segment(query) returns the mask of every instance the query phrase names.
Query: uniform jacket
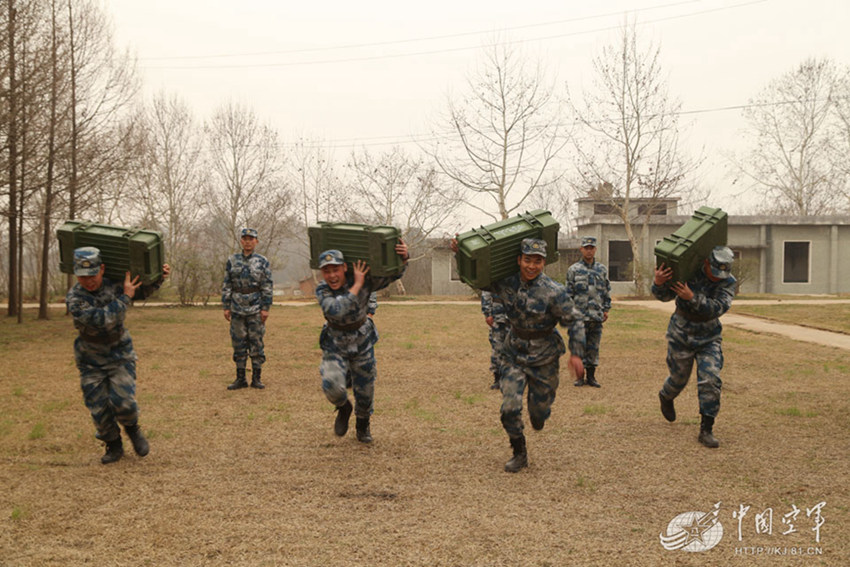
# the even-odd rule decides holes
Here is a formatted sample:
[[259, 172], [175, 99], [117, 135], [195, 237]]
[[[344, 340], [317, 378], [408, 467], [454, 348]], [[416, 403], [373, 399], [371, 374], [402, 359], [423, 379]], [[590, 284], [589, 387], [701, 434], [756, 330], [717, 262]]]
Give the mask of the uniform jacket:
[[78, 359], [82, 354], [88, 363], [98, 365], [113, 364], [128, 360], [137, 360], [129, 331], [124, 326], [124, 319], [131, 300], [124, 292], [123, 282], [116, 283], [104, 277], [101, 287], [94, 292], [90, 292], [77, 283], [69, 291], [66, 296], [66, 304], [73, 319], [74, 325], [81, 335], [75, 340], [74, 346]]
[[694, 296], [689, 302], [678, 297], [670, 287], [672, 282], [667, 282], [661, 286], [656, 286], [654, 281], [651, 289], [653, 296], [662, 301], [669, 301], [675, 298], [677, 311], [671, 316], [671, 325], [686, 331], [691, 335], [711, 335], [719, 333], [721, 326], [718, 318], [728, 311], [734, 297], [736, 285], [736, 280], [733, 276], [717, 282], [710, 281], [703, 270], [699, 270], [696, 275], [687, 282], [688, 287], [694, 292]]
[[264, 256], [254, 253], [246, 257], [240, 252], [229, 257], [226, 264], [224, 279], [222, 285], [222, 300], [223, 308], [237, 315], [254, 315], [262, 311], [268, 311], [272, 305], [273, 295], [273, 284], [270, 263]]
[[494, 321], [494, 325], [502, 325], [507, 324], [507, 316], [505, 312], [505, 308], [500, 297], [492, 292], [482, 291], [481, 294], [481, 310], [484, 317], [493, 317]]
[[[519, 365], [538, 366], [550, 363], [566, 352], [564, 341], [555, 327], [559, 323], [568, 328], [569, 338], [569, 350], [574, 355], [582, 357], [584, 352], [585, 338], [583, 318], [568, 295], [565, 287], [543, 274], [529, 282], [524, 282], [518, 272], [492, 284], [488, 291], [498, 294], [502, 301], [511, 329], [507, 340], [504, 344], [504, 355], [514, 359]], [[514, 331], [518, 330], [532, 332], [553, 331], [540, 338], [523, 339]]]
[[603, 314], [610, 311], [611, 305], [610, 291], [611, 287], [606, 266], [594, 260], [590, 266], [583, 259], [569, 267], [566, 279], [567, 291], [586, 321], [603, 321]]
[[[332, 290], [326, 282], [320, 282], [316, 288], [316, 296], [326, 321], [322, 331], [320, 342], [323, 348], [329, 347], [331, 342], [347, 343], [353, 340], [361, 342], [359, 337], [366, 337], [371, 344], [378, 340], [374, 325], [367, 315], [370, 310], [371, 298], [373, 293], [388, 286], [392, 282], [400, 279], [406, 270], [406, 264], [404, 264], [400, 273], [392, 276], [384, 277], [373, 277], [367, 273], [363, 287], [356, 296], [349, 291], [354, 282], [352, 269], [346, 273], [346, 282], [337, 290]], [[349, 327], [346, 329], [334, 328], [336, 327]], [[377, 299], [373, 307], [377, 307]]]

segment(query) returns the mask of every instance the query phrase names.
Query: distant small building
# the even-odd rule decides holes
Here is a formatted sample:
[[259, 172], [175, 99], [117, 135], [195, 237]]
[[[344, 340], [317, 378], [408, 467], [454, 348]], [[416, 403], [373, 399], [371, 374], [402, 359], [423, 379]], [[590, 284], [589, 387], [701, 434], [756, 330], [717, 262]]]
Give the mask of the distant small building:
[[[745, 216], [729, 215], [728, 220], [728, 245], [735, 253], [738, 272], [742, 281], [741, 291], [753, 293], [797, 294], [833, 294], [850, 292], [850, 219], [846, 216]], [[579, 235], [596, 236], [598, 243], [597, 259], [608, 265], [613, 294], [623, 295], [635, 292], [631, 278], [632, 251], [622, 222], [606, 204], [589, 198], [578, 199], [579, 213], [575, 226]], [[654, 267], [654, 246], [665, 236], [669, 235], [691, 218], [692, 211], [679, 211], [676, 199], [668, 199], [655, 204], [646, 233], [640, 234], [642, 262], [650, 268]], [[644, 200], [636, 199], [631, 201], [635, 213], [642, 207], [651, 206]], [[631, 225], [635, 231], [642, 232], [642, 222], [639, 218]]]

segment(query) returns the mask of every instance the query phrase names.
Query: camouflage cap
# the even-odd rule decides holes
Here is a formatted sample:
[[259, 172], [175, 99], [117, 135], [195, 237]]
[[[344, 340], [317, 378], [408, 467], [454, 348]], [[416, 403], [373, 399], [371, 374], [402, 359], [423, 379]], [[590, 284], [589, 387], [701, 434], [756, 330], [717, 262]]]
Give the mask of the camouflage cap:
[[597, 243], [597, 239], [595, 237], [589, 236], [585, 236], [581, 238], [581, 245], [580, 245], [582, 248], [592, 246], [592, 247], [596, 247]]
[[94, 247], [81, 247], [74, 250], [74, 274], [77, 276], [93, 276], [99, 273], [102, 262], [100, 250]]
[[255, 238], [258, 238], [258, 232], [256, 229], [250, 228], [243, 228], [241, 231], [241, 237], [248, 236]]
[[728, 278], [731, 274], [731, 268], [734, 261], [734, 255], [731, 249], [726, 246], [715, 246], [712, 251], [709, 258], [710, 268], [712, 274], [715, 278], [724, 279]]
[[543, 240], [530, 238], [522, 239], [521, 246], [521, 253], [528, 255], [537, 255], [545, 257], [547, 256], [546, 247], [546, 242]]
[[344, 259], [343, 254], [340, 250], [333, 249], [322, 252], [319, 257], [319, 267], [320, 269], [328, 265], [341, 265], [345, 263]]

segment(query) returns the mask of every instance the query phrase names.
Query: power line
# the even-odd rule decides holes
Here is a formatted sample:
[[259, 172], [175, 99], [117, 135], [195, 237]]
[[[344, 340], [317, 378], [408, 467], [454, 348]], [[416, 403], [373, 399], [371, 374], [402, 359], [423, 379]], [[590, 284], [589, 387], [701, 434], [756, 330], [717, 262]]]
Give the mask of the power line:
[[[140, 61], [158, 60], [201, 59], [207, 59], [299, 54], [347, 49], [357, 49], [369, 47], [381, 47], [385, 46], [456, 38], [480, 35], [492, 33], [492, 30], [481, 30], [439, 35], [378, 42], [347, 44], [320, 47], [258, 52], [232, 53], [206, 55], [164, 56], [139, 58]], [[504, 28], [504, 31], [512, 31], [540, 27], [551, 26], [588, 20], [605, 18], [625, 13], [622, 11], [544, 22]], [[685, 0], [677, 2], [646, 7], [627, 11], [633, 13], [663, 9], [697, 2], [701, 0]]]
[[[315, 61], [301, 61], [278, 63], [235, 64], [209, 65], [149, 66], [141, 66], [146, 69], [181, 70], [273, 68], [309, 65], [319, 65], [393, 59], [427, 55], [435, 55], [492, 47], [499, 44], [481, 45], [413, 52], [321, 60]], [[752, 0], [737, 4], [649, 20], [635, 24], [643, 26], [650, 24], [702, 15], [710, 13], [740, 8], [766, 2], [770, 0]], [[619, 29], [620, 25], [533, 38], [501, 42], [500, 44], [507, 45], [520, 44], [590, 34]]]

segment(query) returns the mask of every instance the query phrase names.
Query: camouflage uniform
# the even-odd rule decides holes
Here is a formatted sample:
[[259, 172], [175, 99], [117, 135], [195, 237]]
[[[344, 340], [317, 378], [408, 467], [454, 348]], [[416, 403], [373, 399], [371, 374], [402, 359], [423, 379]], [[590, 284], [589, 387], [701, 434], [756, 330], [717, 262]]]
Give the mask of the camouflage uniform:
[[247, 256], [241, 252], [231, 255], [226, 263], [225, 274], [222, 286], [222, 303], [224, 310], [231, 310], [230, 333], [234, 352], [233, 359], [238, 369], [246, 369], [247, 359], [250, 355], [253, 370], [260, 369], [265, 361], [263, 337], [265, 332], [265, 325], [262, 320], [261, 311], [268, 311], [272, 305], [273, 293], [273, 283], [269, 260], [255, 252]]
[[[378, 306], [377, 297], [377, 293], [372, 292], [369, 297], [367, 309], [367, 315], [371, 317], [376, 313]], [[353, 381], [351, 367], [349, 367], [346, 374], [346, 388], [353, 388]], [[379, 337], [376, 327], [375, 331], [376, 343]]]
[[407, 268], [405, 263], [399, 274], [387, 277], [373, 277], [367, 273], [364, 285], [355, 297], [348, 291], [354, 282], [352, 269], [346, 273], [346, 282], [339, 290], [332, 290], [324, 280], [316, 287], [316, 296], [326, 321], [320, 335], [320, 343], [323, 353], [320, 369], [323, 390], [327, 398], [334, 406], [341, 407], [347, 400], [346, 377], [350, 370], [355, 401], [354, 412], [358, 418], [367, 418], [372, 415], [376, 372], [374, 346], [379, 339], [373, 320], [367, 316], [373, 292], [385, 288], [392, 282], [401, 278]]
[[[610, 284], [606, 266], [594, 260], [590, 265], [583, 259], [570, 266], [567, 273], [566, 282], [567, 291], [578, 309], [583, 315], [586, 339], [586, 346], [583, 361], [586, 370], [597, 368], [599, 360], [599, 350], [602, 333], [604, 314], [611, 310]], [[583, 242], [587, 241], [589, 246], [595, 246], [595, 239], [586, 238]]]
[[[75, 362], [80, 374], [80, 383], [85, 405], [90, 412], [96, 431], [96, 437], [107, 443], [108, 452], [114, 446], [120, 453], [106, 463], [116, 460], [123, 454], [119, 424], [125, 427], [141, 457], [147, 454], [147, 443], [138, 426], [139, 410], [135, 397], [137, 357], [130, 334], [124, 325], [125, 316], [132, 299], [124, 293], [124, 285], [103, 278], [98, 289], [90, 291], [77, 282], [66, 294], [66, 305], [79, 334], [74, 343]], [[79, 276], [95, 276], [102, 265], [99, 250], [91, 246], [75, 250], [75, 274]], [[146, 287], [145, 293], [140, 286], [133, 295], [143, 295], [161, 287], [162, 280]]]
[[489, 342], [491, 346], [490, 371], [494, 377], [494, 389], [498, 383], [501, 375], [501, 353], [502, 345], [506, 340], [509, 328], [504, 306], [498, 295], [487, 291], [481, 291], [481, 311], [485, 318], [492, 317], [493, 323], [489, 330]]
[[686, 301], [678, 297], [670, 288], [671, 281], [659, 286], [653, 283], [652, 294], [661, 301], [676, 300], [676, 310], [670, 318], [666, 335], [668, 340], [667, 363], [670, 373], [659, 393], [663, 400], [674, 400], [688, 383], [695, 359], [697, 364], [697, 380], [700, 414], [714, 419], [719, 411], [722, 384], [720, 374], [724, 361], [721, 346], [722, 326], [719, 319], [731, 306], [736, 286], [736, 279], [730, 275], [716, 282], [710, 280], [702, 269], [686, 283], [695, 294], [692, 300]]
[[576, 309], [565, 288], [543, 273], [530, 282], [524, 282], [519, 274], [515, 274], [492, 284], [489, 291], [497, 293], [503, 302], [510, 329], [501, 351], [504, 363], [500, 384], [503, 397], [501, 409], [501, 421], [510, 439], [523, 437], [523, 423], [521, 417], [523, 392], [528, 383], [528, 412], [532, 421], [542, 424], [548, 419], [559, 383], [559, 358], [567, 351], [564, 342], [555, 325], [559, 323], [569, 329], [569, 349], [572, 354], [581, 357], [584, 352], [585, 336], [581, 313]]

